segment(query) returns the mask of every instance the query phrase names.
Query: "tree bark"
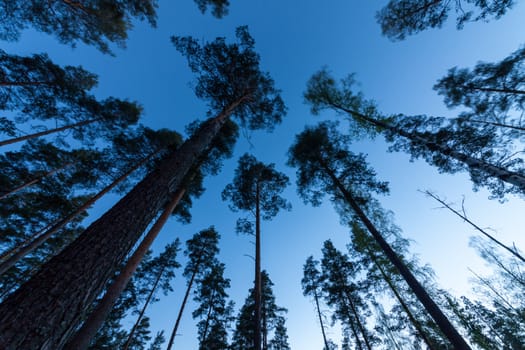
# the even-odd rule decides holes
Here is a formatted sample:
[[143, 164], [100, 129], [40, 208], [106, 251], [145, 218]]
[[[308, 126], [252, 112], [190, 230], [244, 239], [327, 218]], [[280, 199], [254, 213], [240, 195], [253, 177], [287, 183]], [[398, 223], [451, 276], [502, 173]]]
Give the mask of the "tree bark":
[[470, 350], [470, 347], [432, 299], [421, 284], [417, 280], [411, 272], [393, 250], [387, 242], [361, 209], [354, 199], [352, 195], [343, 185], [329, 168], [325, 167], [327, 174], [332, 179], [333, 183], [339, 190], [356, 215], [369, 231], [389, 260], [397, 269], [411, 289], [441, 330], [452, 344], [456, 350]]
[[59, 344], [65, 342], [78, 326], [89, 306], [101, 292], [153, 218], [169, 199], [169, 194], [175, 191], [180, 185], [196, 160], [207, 152], [213, 140], [227, 119], [235, 109], [246, 98], [242, 98], [226, 108], [217, 117], [207, 120], [198, 131], [178, 149], [167, 156], [157, 169], [151, 172], [126, 195], [100, 218], [94, 222], [69, 246], [43, 266], [41, 270], [0, 305], [0, 344], [11, 344], [6, 350], [39, 348], [55, 350]]
[[261, 258], [260, 253], [261, 249], [260, 234], [260, 188], [259, 183], [257, 180], [256, 191], [256, 199], [255, 197], [256, 204], [255, 219], [256, 223], [255, 228], [255, 272], [254, 301], [255, 313], [254, 322], [255, 320], [254, 329], [254, 350], [261, 350], [261, 302], [262, 287], [261, 284]]
[[50, 227], [48, 226], [44, 229], [36, 233], [31, 235], [31, 237], [35, 237], [34, 240], [24, 246], [14, 249], [12, 254], [10, 257], [0, 264], [0, 275], [4, 274], [9, 269], [25, 256], [33, 251], [50, 238], [54, 234], [63, 227], [94, 204], [98, 200], [126, 179], [129, 175], [149, 161], [156, 155], [160, 153], [159, 149], [141, 160], [126, 172], [101, 191], [87, 201], [80, 207], [72, 213], [68, 215], [64, 218], [58, 221]]
[[367, 116], [358, 112], [343, 107], [333, 103], [329, 103], [335, 108], [345, 112], [353, 116], [377, 127], [388, 130], [410, 140], [415, 143], [423, 145], [432, 151], [438, 152], [465, 164], [469, 167], [483, 172], [502, 181], [515, 186], [525, 193], [525, 176], [519, 173], [511, 171], [501, 167], [496, 166], [465, 154], [455, 151], [450, 148], [429, 140], [416, 133], [410, 133], [384, 122]]
[[82, 350], [87, 349], [91, 341], [111, 311], [114, 304], [120, 295], [124, 290], [147, 252], [185, 193], [187, 189], [183, 188], [175, 193], [172, 200], [148, 232], [133, 254], [128, 260], [125, 266], [106, 291], [104, 296], [76, 334], [72, 338], [65, 347], [66, 350]]
[[167, 350], [171, 350], [180, 322], [180, 321], [182, 317], [185, 306], [191, 290], [191, 288], [197, 273], [197, 271], [198, 266], [193, 272], [190, 280], [187, 287], [184, 298], [177, 317], [176, 322], [172, 331], [169, 342], [167, 348]]
[[51, 129], [36, 133], [18, 137], [9, 139], [8, 140], [0, 141], [0, 147], [3, 146], [16, 143], [23, 141], [40, 137], [55, 133], [82, 126], [97, 122], [102, 120], [102, 118], [92, 119], [83, 121], [76, 123], [67, 125], [62, 127]]

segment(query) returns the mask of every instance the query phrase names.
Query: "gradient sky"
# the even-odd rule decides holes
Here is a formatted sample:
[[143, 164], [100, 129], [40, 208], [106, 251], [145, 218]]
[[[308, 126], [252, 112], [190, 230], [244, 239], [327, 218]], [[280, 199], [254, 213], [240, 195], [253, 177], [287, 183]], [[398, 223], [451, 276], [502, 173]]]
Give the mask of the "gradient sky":
[[[170, 35], [191, 35], [199, 39], [212, 40], [218, 36], [233, 38], [236, 26], [248, 25], [260, 54], [262, 68], [270, 72], [288, 107], [288, 115], [272, 134], [257, 132], [242, 137], [236, 145], [234, 157], [226, 162], [219, 176], [206, 178], [206, 193], [193, 205], [191, 225], [169, 222], [154, 246], [157, 251], [177, 236], [184, 242], [199, 230], [214, 225], [222, 236], [220, 259], [227, 264], [226, 275], [231, 281], [230, 296], [240, 308], [253, 282], [253, 260], [245, 255], [254, 255], [251, 237], [236, 235], [234, 228], [239, 214], [231, 212], [221, 200], [220, 191], [232, 180], [238, 157], [248, 151], [264, 162], [276, 162], [276, 168], [290, 175], [293, 184], [284, 193], [294, 206], [291, 212], [282, 212], [271, 222], [264, 222], [262, 228], [262, 264], [272, 279], [278, 305], [288, 308], [287, 324], [291, 347], [295, 349], [322, 349], [322, 340], [311, 301], [303, 297], [300, 284], [303, 262], [311, 253], [319, 259], [322, 242], [330, 238], [341, 250], [349, 240], [348, 229], [339, 225], [339, 218], [328, 203], [318, 208], [306, 207], [297, 196], [294, 183], [295, 170], [286, 166], [286, 153], [296, 134], [323, 119], [337, 118], [328, 112], [316, 117], [312, 116], [302, 97], [306, 82], [314, 72], [327, 65], [336, 78], [354, 72], [366, 97], [374, 99], [384, 113], [426, 114], [452, 116], [458, 112], [447, 110], [441, 99], [431, 88], [452, 66], [470, 67], [479, 61], [498, 61], [522, 45], [525, 13], [525, 4], [520, 3], [500, 20], [487, 23], [468, 24], [459, 32], [451, 21], [442, 30], [430, 30], [401, 42], [392, 42], [381, 36], [379, 25], [375, 21], [375, 14], [387, 1], [320, 1], [231, 0], [230, 14], [221, 20], [200, 13], [192, 0], [160, 0], [158, 26], [156, 30], [138, 22], [130, 33], [126, 50], [115, 49], [115, 57], [104, 55], [92, 48], [81, 45], [74, 49], [58, 44], [54, 38], [29, 31], [25, 32], [19, 43], [2, 43], [4, 49], [17, 54], [47, 53], [59, 64], [80, 65], [100, 76], [96, 93], [100, 98], [114, 96], [138, 101], [146, 108], [142, 123], [153, 128], [170, 128], [181, 132], [190, 121], [205, 117], [206, 105], [194, 97], [191, 87], [192, 75], [183, 59], [169, 42]], [[390, 182], [391, 194], [381, 200], [384, 207], [393, 211], [405, 237], [414, 240], [411, 251], [434, 268], [440, 286], [456, 294], [469, 293], [470, 268], [483, 272], [483, 264], [469, 245], [469, 237], [475, 234], [470, 227], [418, 191], [430, 189], [458, 205], [463, 198], [470, 218], [482, 227], [492, 227], [497, 237], [508, 243], [515, 242], [518, 247], [524, 248], [522, 199], [513, 197], [503, 204], [489, 200], [487, 191], [474, 192], [466, 174], [439, 174], [437, 170], [419, 161], [411, 163], [407, 154], [386, 153], [387, 144], [378, 139], [352, 144], [353, 151], [366, 153], [379, 178]], [[186, 285], [179, 272], [173, 284], [175, 291], [149, 308], [153, 334], [163, 328], [169, 337]], [[197, 349], [196, 328], [191, 316], [194, 306], [189, 303], [174, 348]], [[95, 219], [117, 200], [115, 195], [93, 208], [91, 218]], [[335, 327], [328, 334], [333, 339], [340, 337]]]

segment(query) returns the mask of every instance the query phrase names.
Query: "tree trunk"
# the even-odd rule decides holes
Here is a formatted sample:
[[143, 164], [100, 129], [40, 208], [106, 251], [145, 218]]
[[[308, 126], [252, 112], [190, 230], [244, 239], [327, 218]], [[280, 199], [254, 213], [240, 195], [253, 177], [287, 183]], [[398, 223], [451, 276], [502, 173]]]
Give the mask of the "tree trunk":
[[432, 151], [438, 152], [465, 164], [470, 168], [478, 170], [483, 172], [502, 181], [518, 187], [525, 194], [525, 176], [519, 173], [511, 171], [501, 167], [496, 166], [465, 154], [455, 151], [450, 148], [429, 140], [421, 136], [417, 133], [410, 133], [381, 121], [367, 116], [360, 113], [340, 106], [332, 103], [333, 107], [354, 116], [356, 119], [360, 119], [377, 127], [388, 130], [410, 140], [415, 143], [423, 145]]
[[319, 298], [317, 294], [317, 290], [314, 290], [314, 297], [316, 305], [318, 316], [322, 333], [325, 346], [325, 350], [330, 350], [326, 336], [324, 326], [321, 312], [318, 298]]
[[90, 207], [98, 200], [126, 179], [129, 175], [149, 161], [156, 155], [160, 153], [159, 149], [141, 160], [126, 172], [101, 191], [87, 201], [80, 207], [72, 213], [57, 222], [50, 227], [48, 226], [43, 230], [31, 235], [31, 237], [35, 237], [35, 239], [26, 245], [18, 248], [13, 249], [13, 254], [6, 260], [0, 264], [0, 276], [24, 257], [36, 249], [42, 244], [49, 239], [52, 235]]
[[367, 247], [368, 253], [374, 263], [380, 272], [383, 278], [388, 285], [391, 290], [403, 309], [407, 315], [410, 321], [416, 330], [419, 335], [427, 346], [429, 350], [434, 350], [434, 346], [428, 338], [426, 334], [408, 306], [403, 299], [392, 282], [390, 278], [383, 269], [381, 265], [377, 259], [374, 253], [370, 249], [368, 245]]
[[175, 208], [182, 198], [185, 193], [186, 189], [184, 188], [175, 193], [172, 200], [151, 228], [133, 254], [128, 260], [125, 266], [106, 291], [105, 295], [84, 323], [81, 328], [67, 344], [65, 350], [82, 350], [87, 349], [91, 341], [111, 311], [114, 304], [127, 285], [145, 255], [165, 224]]
[[429, 196], [433, 198], [462, 219], [468, 223], [497, 245], [506, 250], [513, 255], [518, 259], [525, 263], [525, 258], [514, 249], [510, 248], [510, 247], [505, 245], [481, 228], [468, 219], [465, 215], [463, 215], [451, 207], [445, 202], [435, 195], [429, 191], [425, 191], [424, 193]]
[[0, 86], [33, 86], [50, 85], [54, 84], [53, 82], [41, 81], [22, 81], [14, 82], [4, 81], [0, 81]]
[[102, 118], [97, 118], [95, 119], [91, 119], [72, 124], [57, 128], [51, 129], [36, 133], [18, 137], [2, 141], [0, 141], [0, 147], [3, 146], [27, 140], [36, 138], [63, 131], [77, 127], [87, 125], [92, 123], [97, 122], [102, 120]]
[[369, 231], [388, 259], [394, 265], [405, 280], [411, 289], [441, 330], [452, 344], [456, 350], [470, 350], [470, 347], [428, 294], [424, 288], [417, 280], [411, 272], [394, 251], [361, 209], [354, 199], [350, 192], [344, 187], [331, 170], [325, 167], [325, 169], [335, 185], [339, 190], [356, 215]]
[[256, 191], [256, 205], [255, 218], [256, 222], [255, 229], [255, 272], [254, 301], [255, 313], [254, 322], [255, 320], [254, 329], [254, 350], [261, 350], [261, 296], [262, 292], [261, 279], [261, 259], [260, 252], [261, 248], [260, 235], [260, 190], [259, 183], [257, 180]]
[[183, 313], [188, 298], [191, 290], [191, 288], [197, 273], [197, 271], [198, 266], [193, 272], [190, 280], [187, 287], [184, 298], [177, 317], [176, 322], [172, 331], [169, 342], [167, 348], [167, 350], [171, 350], [174, 341]]
[[508, 128], [517, 130], [521, 131], [525, 131], [525, 127], [522, 127], [514, 125], [506, 124], [502, 123], [485, 121], [481, 120], [471, 119], [466, 119], [466, 121], [473, 123], [486, 124], [504, 128]]
[[[355, 306], [350, 295], [349, 294], [345, 289], [344, 293], [356, 322], [358, 329], [362, 336], [365, 343], [366, 347], [368, 350], [372, 350], [372, 348], [367, 335], [366, 330], [360, 319], [358, 311]], [[345, 285], [344, 281], [341, 281], [344, 283], [341, 285]], [[356, 338], [358, 341], [357, 335], [356, 333]]]
[[151, 290], [146, 300], [144, 305], [139, 314], [136, 321], [131, 330], [128, 336], [128, 338], [122, 349], [123, 350], [128, 350], [129, 347], [133, 338], [135, 332], [140, 323], [149, 304], [152, 299], [158, 285], [162, 277], [162, 275], [165, 269], [164, 265], [159, 272], [157, 277]]
[[169, 199], [170, 194], [178, 188], [196, 160], [208, 151], [210, 145], [228, 117], [244, 99], [239, 100], [227, 108], [216, 117], [206, 121], [198, 131], [178, 149], [167, 156], [157, 169], [151, 172], [126, 195], [100, 218], [94, 222], [69, 246], [43, 266], [41, 270], [0, 305], [0, 344], [11, 344], [6, 350], [26, 348], [57, 349], [57, 345], [66, 341], [79, 324], [90, 305], [101, 292], [153, 218]]
[[207, 315], [205, 325], [202, 338], [201, 341], [202, 342], [204, 343], [206, 340], [210, 320], [212, 311], [213, 311], [213, 305], [215, 294], [215, 290], [213, 290], [210, 302], [210, 306]]
[[506, 94], [521, 95], [525, 95], [525, 91], [523, 90], [512, 89], [500, 88], [491, 88], [475, 86], [471, 84], [467, 84], [469, 85], [463, 85], [463, 88], [470, 90], [485, 92], [501, 93]]
[[46, 178], [51, 176], [58, 172], [67, 168], [75, 164], [74, 162], [70, 162], [65, 165], [47, 172], [44, 174], [19, 186], [16, 187], [0, 195], [0, 199], [6, 198], [7, 197], [28, 187], [41, 181]]

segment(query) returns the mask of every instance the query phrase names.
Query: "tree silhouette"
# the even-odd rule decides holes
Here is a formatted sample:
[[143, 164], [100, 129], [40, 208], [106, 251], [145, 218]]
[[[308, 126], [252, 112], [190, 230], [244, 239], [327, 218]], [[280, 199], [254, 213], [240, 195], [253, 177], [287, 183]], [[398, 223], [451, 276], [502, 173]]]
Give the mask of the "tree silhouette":
[[261, 324], [261, 305], [261, 238], [260, 219], [269, 220], [275, 216], [280, 209], [290, 210], [290, 204], [280, 195], [289, 182], [288, 176], [274, 170], [274, 164], [266, 165], [258, 161], [255, 157], [245, 153], [239, 160], [234, 179], [232, 183], [227, 185], [222, 194], [223, 200], [231, 200], [230, 208], [235, 211], [240, 210], [251, 212], [254, 217], [255, 225], [247, 219], [240, 219], [237, 223], [237, 230], [244, 233], [255, 234], [255, 277], [254, 298], [255, 314], [254, 325], [255, 329], [254, 336], [255, 350], [261, 350]]

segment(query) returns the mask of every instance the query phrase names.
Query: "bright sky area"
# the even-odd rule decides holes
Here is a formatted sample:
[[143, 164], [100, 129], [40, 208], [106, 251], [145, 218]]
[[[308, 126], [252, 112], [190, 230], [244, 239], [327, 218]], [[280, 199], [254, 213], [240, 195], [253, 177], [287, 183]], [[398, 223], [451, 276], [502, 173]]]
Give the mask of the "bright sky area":
[[[285, 166], [287, 151], [297, 133], [323, 119], [336, 117], [328, 112], [316, 117], [312, 116], [302, 97], [306, 82], [312, 74], [325, 65], [339, 78], [355, 71], [365, 96], [374, 99], [384, 113], [424, 114], [454, 116], [458, 112], [448, 110], [431, 86], [453, 66], [470, 67], [479, 61], [498, 61], [523, 45], [525, 6], [521, 1], [502, 19], [488, 23], [467, 24], [463, 30], [457, 31], [452, 20], [443, 29], [426, 31], [402, 42], [391, 42], [381, 34], [374, 14], [388, 1], [323, 1], [231, 0], [230, 14], [221, 20], [200, 13], [192, 0], [160, 0], [158, 26], [155, 30], [140, 22], [131, 30], [126, 50], [115, 49], [116, 58], [101, 54], [93, 48], [80, 45], [74, 49], [59, 44], [51, 37], [27, 31], [15, 44], [3, 43], [3, 48], [17, 54], [48, 53], [53, 60], [64, 65], [79, 65], [101, 76], [96, 92], [99, 97], [114, 96], [138, 101], [146, 108], [142, 123], [153, 128], [168, 128], [183, 132], [185, 125], [197, 118], [205, 118], [206, 106], [194, 96], [191, 88], [192, 76], [184, 60], [169, 42], [170, 35], [191, 35], [198, 39], [211, 40], [220, 35], [233, 39], [236, 26], [247, 25], [255, 41], [263, 69], [270, 72], [288, 107], [288, 115], [272, 134], [257, 132], [242, 136], [236, 146], [234, 157], [225, 162], [220, 175], [205, 179], [206, 193], [193, 205], [191, 225], [181, 225], [173, 220], [168, 223], [154, 246], [157, 251], [177, 236], [184, 242], [196, 232], [213, 224], [222, 236], [220, 259], [226, 263], [226, 276], [231, 279], [230, 296], [239, 309], [253, 283], [252, 238], [235, 234], [235, 222], [239, 215], [230, 211], [219, 195], [224, 186], [232, 180], [238, 157], [246, 152], [252, 152], [260, 161], [276, 163], [276, 168], [290, 176], [292, 183], [284, 194], [294, 206], [291, 212], [282, 212], [271, 222], [264, 222], [262, 228], [262, 264], [275, 284], [274, 289], [278, 305], [288, 308], [287, 327], [292, 349], [322, 349], [322, 339], [311, 301], [302, 295], [300, 282], [305, 259], [312, 254], [319, 258], [323, 240], [331, 239], [342, 250], [349, 241], [348, 229], [339, 225], [339, 219], [328, 202], [319, 209], [304, 205], [295, 192], [295, 170]], [[437, 170], [420, 161], [410, 163], [407, 154], [386, 153], [387, 145], [380, 138], [352, 145], [354, 151], [367, 153], [380, 179], [390, 182], [391, 194], [380, 200], [385, 208], [392, 210], [404, 236], [413, 240], [411, 251], [434, 268], [440, 286], [458, 295], [469, 293], [470, 268], [483, 272], [483, 263], [469, 244], [469, 237], [476, 233], [458, 218], [418, 191], [429, 189], [459, 206], [463, 198], [470, 218], [482, 227], [491, 227], [498, 239], [524, 247], [522, 198], [512, 197], [505, 203], [489, 200], [487, 191], [474, 192], [466, 174], [439, 174]], [[149, 308], [153, 334], [164, 328], [169, 337], [186, 285], [180, 270], [173, 284], [175, 291]], [[189, 303], [173, 347], [180, 349], [197, 349], [196, 327], [191, 315], [194, 305]], [[115, 202], [114, 196], [91, 210], [91, 218], [95, 219]], [[338, 339], [339, 335], [336, 328], [329, 331], [330, 338]]]

